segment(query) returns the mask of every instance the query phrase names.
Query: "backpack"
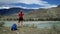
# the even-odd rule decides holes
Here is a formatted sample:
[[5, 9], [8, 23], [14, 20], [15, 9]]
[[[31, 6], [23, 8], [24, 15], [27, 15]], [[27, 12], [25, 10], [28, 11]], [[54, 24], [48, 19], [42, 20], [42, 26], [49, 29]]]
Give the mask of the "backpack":
[[12, 32], [13, 31], [17, 30], [17, 25], [15, 24], [14, 23], [11, 27]]

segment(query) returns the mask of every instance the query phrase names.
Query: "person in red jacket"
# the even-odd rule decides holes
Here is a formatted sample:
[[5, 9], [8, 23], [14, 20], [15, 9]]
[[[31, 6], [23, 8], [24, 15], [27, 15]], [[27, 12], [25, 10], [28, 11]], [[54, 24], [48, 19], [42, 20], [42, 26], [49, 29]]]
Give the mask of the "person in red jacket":
[[20, 26], [24, 25], [22, 23], [23, 19], [23, 15], [24, 15], [22, 10], [20, 10], [20, 12], [18, 14], [19, 19], [18, 24]]

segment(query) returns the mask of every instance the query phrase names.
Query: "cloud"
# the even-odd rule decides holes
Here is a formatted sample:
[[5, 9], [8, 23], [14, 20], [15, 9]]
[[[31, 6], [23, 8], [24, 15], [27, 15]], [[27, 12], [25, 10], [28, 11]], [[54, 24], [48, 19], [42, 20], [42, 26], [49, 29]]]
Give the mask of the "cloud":
[[14, 3], [19, 1], [21, 0], [0, 0], [1, 4], [2, 2], [5, 3]]
[[18, 2], [29, 4], [42, 4], [47, 3], [47, 2], [40, 0], [21, 0]]
[[[7, 8], [7, 7], [22, 7], [22, 8], [30, 8], [30, 9], [33, 8], [36, 9], [36, 8], [51, 8], [51, 7], [57, 7], [57, 5], [55, 5], [54, 4], [53, 5], [48, 3], [47, 1], [43, 1], [43, 0], [0, 0], [0, 3], [6, 3], [2, 5], [2, 7], [1, 8]], [[22, 6], [21, 4], [18, 5], [17, 4], [11, 5], [12, 3], [23, 3], [29, 6], [25, 6], [26, 5]], [[34, 6], [32, 6], [33, 4], [37, 5], [37, 6], [34, 7]], [[38, 5], [40, 5], [40, 7], [38, 7]], [[7, 4], [5, 5], [5, 4]], [[32, 7], [31, 7], [32, 6]], [[42, 7], [41, 6], [42, 6]]]
[[38, 4], [42, 5], [48, 2], [40, 0], [0, 0], [0, 2], [7, 3], [20, 3], [31, 4]]
[[10, 7], [0, 7], [0, 9], [8, 9], [12, 7]]

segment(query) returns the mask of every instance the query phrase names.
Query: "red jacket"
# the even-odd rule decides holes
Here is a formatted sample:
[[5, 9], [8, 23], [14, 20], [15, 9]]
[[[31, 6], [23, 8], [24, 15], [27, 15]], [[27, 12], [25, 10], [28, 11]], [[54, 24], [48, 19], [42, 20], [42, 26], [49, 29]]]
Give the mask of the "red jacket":
[[23, 14], [24, 16], [23, 12], [19, 12], [18, 16], [19, 18], [23, 18]]

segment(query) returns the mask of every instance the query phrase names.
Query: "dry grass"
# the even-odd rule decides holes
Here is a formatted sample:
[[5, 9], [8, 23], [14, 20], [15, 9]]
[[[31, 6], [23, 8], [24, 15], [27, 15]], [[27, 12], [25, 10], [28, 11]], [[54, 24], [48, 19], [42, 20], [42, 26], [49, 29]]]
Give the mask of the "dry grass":
[[[20, 27], [22, 28], [18, 28], [18, 30], [19, 34], [60, 34], [60, 31], [56, 30], [58, 31], [53, 30], [52, 28], [50, 29], [45, 28], [41, 29], [34, 28], [30, 27]], [[15, 32], [11, 31], [9, 27], [1, 27], [0, 30], [0, 34], [17, 34]], [[5, 30], [7, 31], [2, 31]]]

